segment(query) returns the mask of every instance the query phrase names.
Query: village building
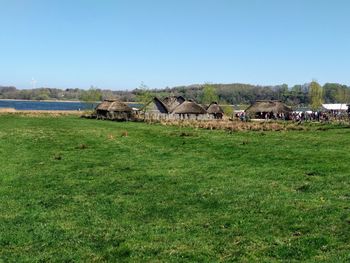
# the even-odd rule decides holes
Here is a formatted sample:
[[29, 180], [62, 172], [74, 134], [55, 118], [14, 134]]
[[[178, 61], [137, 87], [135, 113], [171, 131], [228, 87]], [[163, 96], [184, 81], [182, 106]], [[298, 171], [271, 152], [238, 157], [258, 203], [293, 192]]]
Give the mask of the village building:
[[170, 112], [171, 112], [177, 107], [184, 102], [185, 102], [185, 99], [181, 96], [169, 96], [171, 97], [167, 97], [162, 100], [165, 105], [166, 105]]
[[144, 119], [167, 119], [170, 112], [168, 108], [159, 98], [155, 97], [154, 98], [140, 109], [140, 117]]
[[205, 109], [202, 106], [190, 100], [184, 102], [175, 108], [172, 114], [175, 119], [179, 119], [198, 120], [207, 120], [209, 119], [209, 115]]
[[223, 109], [219, 106], [217, 102], [212, 102], [207, 109], [207, 113], [209, 114], [211, 118], [216, 119], [222, 119], [224, 114], [224, 113]]
[[266, 119], [278, 118], [282, 118], [292, 112], [292, 109], [280, 101], [272, 100], [261, 100], [257, 101], [246, 109], [245, 111], [251, 118]]
[[133, 117], [133, 112], [131, 108], [126, 104], [120, 101], [116, 100], [104, 100], [103, 102], [98, 105], [95, 109], [96, 113], [96, 118], [99, 119], [108, 119], [113, 120], [124, 121], [131, 120]]
[[215, 102], [209, 105], [208, 109], [211, 110], [209, 114], [205, 107], [191, 100], [186, 101], [181, 95], [177, 97], [173, 96], [171, 97], [167, 97], [161, 101], [159, 98], [155, 97], [141, 109], [138, 115], [139, 119], [152, 120], [205, 120], [222, 119], [223, 115], [223, 111], [221, 107]]

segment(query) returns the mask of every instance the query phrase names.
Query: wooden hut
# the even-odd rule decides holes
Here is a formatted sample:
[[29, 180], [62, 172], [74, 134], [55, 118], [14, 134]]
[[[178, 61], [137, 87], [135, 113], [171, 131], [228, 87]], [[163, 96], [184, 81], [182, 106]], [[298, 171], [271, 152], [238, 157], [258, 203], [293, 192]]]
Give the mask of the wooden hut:
[[224, 113], [223, 109], [219, 106], [217, 102], [212, 102], [207, 109], [208, 114], [213, 118], [216, 119], [222, 119], [224, 114]]
[[206, 120], [210, 117], [209, 116], [207, 112], [203, 107], [196, 103], [190, 100], [184, 102], [175, 108], [172, 113], [175, 119], [181, 119], [200, 120]]
[[140, 111], [143, 116], [144, 119], [164, 119], [168, 118], [169, 110], [168, 108], [159, 98], [155, 97], [153, 99], [142, 107]]
[[272, 118], [275, 116], [280, 115], [284, 115], [288, 114], [293, 111], [292, 110], [292, 109], [280, 101], [272, 100], [261, 100], [257, 101], [249, 107], [247, 108], [245, 112], [249, 114], [251, 117], [256, 118]]
[[185, 102], [185, 99], [181, 96], [169, 96], [171, 97], [167, 97], [162, 100], [165, 105], [166, 105], [170, 112], [171, 112], [178, 106], [184, 102]]
[[118, 120], [122, 121], [131, 120], [132, 118], [132, 109], [126, 104], [120, 101], [116, 100], [104, 100], [103, 102], [98, 105], [97, 106], [95, 110], [96, 110], [96, 115], [97, 119], [103, 119]]

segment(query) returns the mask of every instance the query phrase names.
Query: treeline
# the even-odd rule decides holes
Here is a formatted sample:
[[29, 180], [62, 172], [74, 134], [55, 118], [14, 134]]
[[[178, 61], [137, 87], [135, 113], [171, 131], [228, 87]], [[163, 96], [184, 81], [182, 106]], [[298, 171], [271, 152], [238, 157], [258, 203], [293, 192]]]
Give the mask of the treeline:
[[[296, 85], [292, 87], [288, 87], [286, 84], [273, 86], [258, 86], [246, 84], [208, 84], [204, 85], [176, 87], [171, 89], [166, 89], [158, 92], [164, 92], [172, 94], [181, 95], [187, 98], [193, 98], [201, 103], [205, 95], [205, 91], [206, 87], [210, 87], [214, 89], [219, 101], [222, 102], [226, 102], [230, 104], [248, 104], [258, 100], [279, 100], [288, 104], [289, 105], [308, 105], [311, 103], [310, 88], [310, 83], [302, 85]], [[334, 83], [326, 83], [322, 88], [322, 100], [326, 103], [350, 103], [350, 86]]]
[[[102, 99], [110, 98], [133, 102], [134, 101], [139, 101], [146, 92], [150, 96], [157, 96], [162, 97], [172, 95], [180, 95], [188, 99], [193, 99], [201, 103], [205, 101], [205, 92], [208, 87], [214, 90], [216, 96], [219, 102], [231, 104], [248, 104], [257, 100], [280, 100], [290, 105], [308, 105], [311, 103], [310, 90], [310, 84], [298, 85], [291, 87], [285, 84], [273, 86], [263, 86], [244, 84], [206, 84], [202, 85], [196, 85], [159, 89], [151, 89], [144, 85], [139, 88], [129, 91], [117, 91], [97, 89], [92, 87], [90, 90], [94, 90], [100, 93]], [[87, 91], [82, 89], [60, 89], [44, 88], [20, 90], [14, 87], [0, 87], [0, 99], [48, 100], [82, 100]], [[326, 83], [322, 88], [322, 98], [325, 103], [350, 103], [350, 86], [334, 83]]]
[[[87, 91], [83, 89], [76, 89], [78, 88], [70, 89], [44, 88], [28, 89], [24, 89], [20, 90], [15, 87], [10, 87], [0, 86], [0, 99], [10, 99], [33, 100], [61, 100], [74, 101], [83, 100], [84, 96], [85, 96]], [[129, 91], [121, 91], [103, 90], [92, 87], [89, 90], [93, 89], [98, 91], [102, 96], [102, 98], [111, 98], [120, 99], [124, 101], [134, 101], [136, 96]]]

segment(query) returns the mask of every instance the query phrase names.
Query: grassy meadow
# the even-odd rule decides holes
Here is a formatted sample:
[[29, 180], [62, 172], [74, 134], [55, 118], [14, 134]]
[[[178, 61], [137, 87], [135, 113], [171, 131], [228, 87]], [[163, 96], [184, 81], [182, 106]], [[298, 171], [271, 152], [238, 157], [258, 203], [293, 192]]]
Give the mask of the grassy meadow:
[[257, 131], [233, 132], [127, 122], [123, 123], [82, 119], [75, 116], [28, 116], [0, 114], [0, 262], [124, 262], [288, 262], [299, 261], [312, 262], [350, 262], [350, 129], [335, 127], [305, 131]]

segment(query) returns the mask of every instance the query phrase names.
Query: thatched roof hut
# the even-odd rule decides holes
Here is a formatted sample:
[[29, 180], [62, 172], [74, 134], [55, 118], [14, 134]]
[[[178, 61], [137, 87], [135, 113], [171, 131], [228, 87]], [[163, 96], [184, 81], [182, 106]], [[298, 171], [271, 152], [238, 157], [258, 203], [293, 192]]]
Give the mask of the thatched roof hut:
[[105, 100], [103, 101], [99, 104], [96, 106], [95, 110], [98, 111], [108, 111], [109, 106], [110, 106], [113, 101], [111, 100]]
[[223, 109], [219, 106], [217, 102], [212, 102], [207, 109], [207, 112], [210, 114], [224, 113]]
[[246, 109], [246, 112], [251, 114], [264, 113], [277, 113], [275, 114], [282, 113], [288, 113], [292, 111], [292, 109], [280, 101], [272, 100], [259, 100], [261, 101], [256, 101], [256, 102]]
[[202, 107], [198, 104], [190, 100], [184, 102], [175, 108], [173, 112], [175, 114], [207, 114], [207, 111]]
[[223, 109], [219, 106], [217, 102], [212, 102], [207, 109], [207, 112], [212, 115], [213, 115], [215, 119], [222, 119], [222, 118], [224, 114], [224, 113]]
[[168, 108], [159, 98], [155, 97], [151, 100], [151, 101], [144, 105], [141, 109], [141, 111], [151, 113], [163, 114], [167, 114], [170, 112]]
[[132, 110], [128, 105], [120, 101], [116, 100], [105, 100], [98, 105], [97, 104], [96, 111], [105, 111], [122, 112], [131, 112]]
[[116, 100], [105, 100], [95, 107], [97, 118], [105, 118], [115, 120], [127, 120], [131, 118], [132, 113], [132, 109], [126, 104], [120, 101]]
[[167, 97], [162, 100], [165, 105], [166, 105], [170, 112], [171, 112], [178, 106], [184, 102], [185, 102], [185, 99], [181, 96], [171, 96]]

